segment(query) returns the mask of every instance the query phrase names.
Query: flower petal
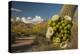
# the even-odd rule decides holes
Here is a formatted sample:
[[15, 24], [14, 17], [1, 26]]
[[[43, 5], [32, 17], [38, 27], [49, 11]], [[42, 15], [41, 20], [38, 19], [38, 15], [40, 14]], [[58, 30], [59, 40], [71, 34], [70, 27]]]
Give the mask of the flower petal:
[[52, 16], [51, 20], [53, 21], [57, 21], [59, 19], [59, 15], [55, 15], [53, 16]]
[[71, 21], [72, 20], [70, 16], [64, 16], [64, 19], [67, 20]]

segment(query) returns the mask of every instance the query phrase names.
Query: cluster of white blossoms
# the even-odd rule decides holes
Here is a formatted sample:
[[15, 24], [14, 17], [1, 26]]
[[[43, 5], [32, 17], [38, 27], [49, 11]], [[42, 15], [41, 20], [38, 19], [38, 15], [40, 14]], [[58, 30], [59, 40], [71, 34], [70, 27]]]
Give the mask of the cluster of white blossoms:
[[56, 15], [52, 16], [53, 17], [49, 20], [48, 21], [48, 28], [46, 33], [46, 37], [47, 39], [52, 41], [52, 42], [55, 47], [65, 48], [69, 45], [67, 44], [70, 43], [71, 37], [71, 32], [72, 24], [72, 20], [70, 16], [68, 16], [60, 17], [59, 15]]

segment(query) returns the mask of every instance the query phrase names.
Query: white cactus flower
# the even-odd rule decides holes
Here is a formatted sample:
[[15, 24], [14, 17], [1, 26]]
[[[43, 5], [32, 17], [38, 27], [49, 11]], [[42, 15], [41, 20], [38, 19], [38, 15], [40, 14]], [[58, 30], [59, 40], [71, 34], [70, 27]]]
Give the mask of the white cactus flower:
[[64, 16], [64, 19], [67, 20], [71, 21], [73, 19], [69, 16]]
[[65, 42], [62, 42], [60, 45], [61, 48], [65, 48], [69, 45], [68, 44], [65, 40]]
[[55, 15], [53, 16], [52, 16], [51, 20], [53, 21], [57, 21], [59, 19], [59, 15]]
[[53, 33], [53, 28], [52, 27], [48, 27], [46, 34], [46, 38], [51, 39], [49, 38], [53, 35], [54, 31]]

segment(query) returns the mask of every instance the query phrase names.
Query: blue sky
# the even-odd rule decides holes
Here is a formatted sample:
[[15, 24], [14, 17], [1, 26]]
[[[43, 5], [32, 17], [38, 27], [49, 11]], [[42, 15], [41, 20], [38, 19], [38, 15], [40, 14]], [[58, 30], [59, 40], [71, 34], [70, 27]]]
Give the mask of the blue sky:
[[23, 17], [24, 16], [25, 17], [29, 17], [40, 16], [45, 19], [52, 18], [50, 17], [56, 14], [58, 14], [61, 9], [63, 5], [61, 4], [50, 4], [42, 3], [38, 3], [24, 2], [19, 2], [15, 1], [17, 2], [13, 1], [12, 4], [11, 8], [13, 9], [11, 9], [12, 11], [11, 10], [12, 16], [16, 16]]

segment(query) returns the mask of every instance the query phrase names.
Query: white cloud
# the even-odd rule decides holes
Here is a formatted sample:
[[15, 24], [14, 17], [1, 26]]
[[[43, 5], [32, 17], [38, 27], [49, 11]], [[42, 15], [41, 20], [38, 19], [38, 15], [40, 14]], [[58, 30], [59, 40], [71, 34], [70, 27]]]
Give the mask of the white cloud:
[[12, 23], [14, 20], [12, 17], [11, 19]]
[[44, 21], [44, 19], [43, 19], [39, 16], [35, 16], [34, 18], [30, 17], [26, 17], [28, 18], [24, 17], [20, 18], [21, 17], [16, 17], [16, 21], [21, 21], [25, 23], [29, 23], [36, 24], [40, 23]]
[[28, 21], [29, 20], [33, 19], [31, 17], [27, 17]]
[[22, 21], [26, 21], [26, 17], [22, 17], [21, 19]]
[[20, 17], [16, 17], [16, 21], [21, 21]]
[[32, 17], [30, 17], [27, 19], [26, 17], [22, 17], [21, 20], [22, 22], [27, 23], [32, 23], [30, 19]]
[[20, 12], [22, 12], [22, 10], [14, 8], [11, 8], [11, 11]]
[[45, 20], [43, 19], [39, 16], [36, 16], [31, 20], [35, 23], [40, 23]]

